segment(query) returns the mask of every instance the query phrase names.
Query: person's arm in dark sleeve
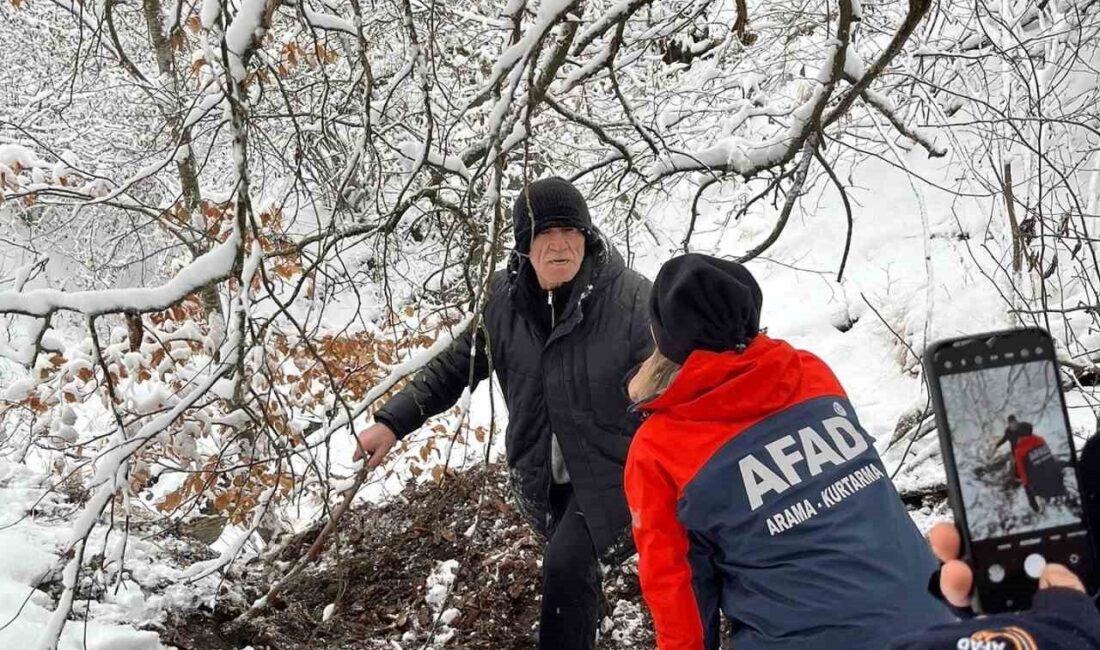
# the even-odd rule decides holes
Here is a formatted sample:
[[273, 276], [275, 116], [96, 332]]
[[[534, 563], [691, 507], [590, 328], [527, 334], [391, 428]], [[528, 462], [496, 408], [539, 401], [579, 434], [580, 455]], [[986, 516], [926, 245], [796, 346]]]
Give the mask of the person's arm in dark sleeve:
[[1100, 648], [1100, 613], [1093, 598], [1073, 589], [1054, 587], [1040, 590], [1035, 596], [1031, 612], [1022, 614], [1025, 625], [1029, 624], [1028, 617], [1032, 617], [1039, 625], [1044, 626], [1043, 636], [1062, 633], [1066, 643], [1081, 642], [1081, 647]]
[[[1100, 615], [1092, 598], [1073, 589], [1055, 587], [1039, 590], [1035, 596], [1032, 609], [1028, 611], [977, 618], [938, 626], [925, 630], [908, 630], [909, 634], [895, 640], [889, 646], [890, 650], [956, 650], [964, 640], [1002, 641], [1005, 648], [1024, 647], [1045, 650], [1065, 650], [1091, 648], [1100, 648]], [[972, 647], [1002, 647], [991, 644], [987, 646], [967, 646]], [[1017, 645], [1010, 645], [1012, 639], [1017, 640]]]
[[[634, 302], [631, 313], [629, 335], [629, 343], [630, 347], [628, 371], [621, 381], [620, 389], [627, 402], [631, 402], [628, 387], [630, 380], [644, 361], [652, 354], [655, 345], [650, 327], [649, 312], [649, 294], [651, 287], [649, 281], [643, 279], [634, 294]], [[643, 419], [642, 414], [632, 410], [627, 425], [632, 433], [640, 425]]]
[[[485, 332], [481, 328], [477, 333], [477, 347], [471, 355], [474, 337], [472, 329], [456, 338], [448, 348], [419, 371], [411, 382], [391, 399], [374, 414], [374, 419], [390, 428], [399, 440], [422, 426], [427, 419], [453, 406], [468, 385], [472, 389], [489, 374], [489, 364], [485, 346]], [[474, 365], [471, 385], [471, 364]]]
[[635, 297], [630, 322], [630, 345], [631, 367], [635, 367], [651, 355], [654, 348], [654, 342], [650, 327], [649, 308], [649, 295], [651, 286], [648, 280], [643, 280], [635, 293]]

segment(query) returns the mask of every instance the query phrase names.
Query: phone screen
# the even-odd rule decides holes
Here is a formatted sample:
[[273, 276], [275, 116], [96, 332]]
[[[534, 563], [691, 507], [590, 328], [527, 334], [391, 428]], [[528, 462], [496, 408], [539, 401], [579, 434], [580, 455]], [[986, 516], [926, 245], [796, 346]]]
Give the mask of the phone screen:
[[964, 520], [969, 531], [971, 561], [974, 566], [983, 610], [996, 611], [1026, 607], [1047, 561], [1063, 563], [1083, 575], [1091, 572], [1091, 555], [1074, 465], [1074, 456], [1055, 365], [1048, 357], [991, 367], [980, 367], [939, 376], [944, 414], [948, 425]]

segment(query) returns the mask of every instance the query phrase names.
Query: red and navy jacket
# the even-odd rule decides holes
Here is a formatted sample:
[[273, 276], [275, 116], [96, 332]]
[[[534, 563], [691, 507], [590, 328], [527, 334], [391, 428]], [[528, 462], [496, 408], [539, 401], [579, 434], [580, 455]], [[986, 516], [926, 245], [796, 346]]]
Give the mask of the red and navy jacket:
[[640, 407], [650, 415], [634, 437], [627, 459], [625, 486], [632, 516], [643, 595], [652, 613], [659, 650], [719, 649], [719, 610], [734, 623], [733, 647], [743, 650], [794, 648], [814, 650], [883, 648], [889, 636], [952, 620], [951, 613], [926, 590], [937, 562], [906, 512], [869, 437], [861, 427], [840, 384], [823, 361], [784, 342], [759, 334], [743, 353], [693, 351], [665, 393]]
[[1029, 460], [1029, 454], [1034, 450], [1038, 448], [1046, 447], [1045, 456], [1050, 456], [1049, 448], [1043, 438], [1037, 435], [1029, 434], [1019, 438], [1013, 448], [1014, 460], [1016, 475], [1023, 485], [1027, 486], [1029, 482], [1029, 474], [1028, 470]]

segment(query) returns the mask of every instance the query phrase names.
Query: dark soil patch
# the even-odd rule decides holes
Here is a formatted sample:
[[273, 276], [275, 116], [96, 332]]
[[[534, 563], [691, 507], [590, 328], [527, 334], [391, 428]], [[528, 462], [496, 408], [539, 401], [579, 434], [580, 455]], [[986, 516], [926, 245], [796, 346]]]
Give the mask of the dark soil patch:
[[[182, 650], [208, 650], [249, 646], [279, 650], [326, 648], [400, 649], [457, 648], [476, 650], [525, 650], [533, 648], [540, 598], [542, 540], [522, 520], [506, 497], [506, 471], [496, 466], [447, 475], [441, 485], [410, 486], [394, 501], [382, 507], [368, 506], [349, 513], [319, 559], [261, 615], [234, 629], [227, 625], [251, 600], [261, 596], [276, 575], [287, 570], [315, 539], [319, 528], [302, 533], [265, 561], [252, 563], [230, 587], [246, 596], [241, 603], [227, 597], [214, 613], [199, 613], [171, 622], [162, 639]], [[605, 620], [599, 649], [654, 648], [651, 623], [642, 601], [633, 562], [611, 569], [604, 582], [611, 615]], [[428, 577], [445, 561], [455, 560], [459, 565], [447, 601], [434, 607], [428, 603]], [[329, 621], [323, 621], [323, 610], [332, 602], [336, 608]]]

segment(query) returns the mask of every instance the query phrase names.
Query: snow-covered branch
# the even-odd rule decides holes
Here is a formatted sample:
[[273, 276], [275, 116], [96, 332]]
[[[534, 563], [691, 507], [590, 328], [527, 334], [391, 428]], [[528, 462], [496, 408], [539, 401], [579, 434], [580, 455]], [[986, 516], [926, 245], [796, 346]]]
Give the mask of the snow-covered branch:
[[[882, 114], [899, 133], [924, 147], [928, 153], [929, 157], [941, 157], [946, 155], [947, 149], [941, 145], [936, 144], [934, 137], [919, 128], [911, 127], [898, 115], [897, 107], [889, 98], [866, 88], [861, 95], [864, 101]], [[847, 74], [845, 79], [852, 83], [857, 81]]]
[[41, 289], [19, 293], [15, 292], [0, 293], [0, 313], [20, 314], [42, 318], [59, 311], [71, 311], [90, 316], [121, 312], [135, 312], [140, 313], [165, 310], [204, 287], [229, 277], [237, 260], [241, 245], [241, 237], [234, 232], [227, 240], [192, 262], [162, 286], [150, 288], [120, 289], [68, 292], [51, 289]]

